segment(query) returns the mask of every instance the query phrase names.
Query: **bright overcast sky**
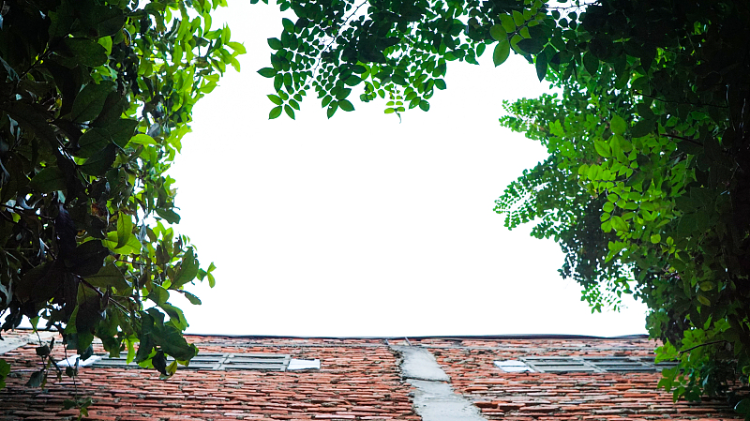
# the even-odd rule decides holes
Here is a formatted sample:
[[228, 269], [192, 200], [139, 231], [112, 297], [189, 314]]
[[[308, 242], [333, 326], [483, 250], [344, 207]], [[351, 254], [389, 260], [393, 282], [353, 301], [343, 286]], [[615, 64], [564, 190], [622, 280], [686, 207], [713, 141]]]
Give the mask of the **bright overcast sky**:
[[561, 279], [557, 272], [564, 259], [556, 243], [529, 238], [529, 226], [510, 232], [503, 226], [503, 217], [492, 212], [494, 202], [506, 185], [545, 156], [542, 146], [498, 126], [502, 100], [538, 96], [548, 85], [538, 83], [533, 68], [516, 56], [496, 70], [488, 53], [478, 66], [450, 63], [446, 80], [449, 89], [435, 93], [428, 114], [417, 109], [406, 112], [401, 123], [395, 115], [383, 115], [384, 103], [355, 103], [355, 113], [339, 112], [329, 121], [314, 94], [306, 98], [295, 122], [285, 117], [267, 121], [273, 84], [255, 71], [270, 64], [266, 38], [280, 35], [282, 18], [276, 6], [248, 5], [244, 0], [215, 15], [214, 24], [227, 19], [235, 41], [244, 42], [249, 54], [241, 57], [242, 73], [228, 72], [217, 89], [195, 107], [193, 130], [183, 141], [183, 151], [171, 173], [177, 180], [182, 222], [177, 228], [196, 243], [202, 263], [216, 262], [217, 288], [200, 285], [192, 289], [204, 300], [200, 307], [179, 300], [195, 333], [352, 336], [538, 334], [581, 334], [609, 336], [644, 333], [645, 306], [629, 301], [622, 313], [591, 314], [574, 281]]

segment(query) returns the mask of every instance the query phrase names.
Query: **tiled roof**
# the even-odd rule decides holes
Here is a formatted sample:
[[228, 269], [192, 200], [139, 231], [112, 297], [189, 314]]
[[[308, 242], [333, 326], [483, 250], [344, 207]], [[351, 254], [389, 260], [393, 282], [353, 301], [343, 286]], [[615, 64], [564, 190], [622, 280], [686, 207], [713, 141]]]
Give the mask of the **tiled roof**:
[[[351, 339], [241, 338], [191, 336], [203, 353], [280, 354], [299, 359], [320, 359], [321, 370], [302, 372], [282, 372], [243, 370], [221, 371], [181, 370], [169, 380], [161, 381], [155, 371], [93, 367], [82, 368], [78, 383], [79, 394], [93, 396], [95, 403], [90, 410], [88, 419], [117, 421], [168, 420], [224, 421], [236, 420], [421, 420], [412, 406], [415, 390], [401, 377], [400, 354], [392, 345], [419, 347], [430, 351], [449, 378], [452, 388], [475, 404], [486, 419], [515, 421], [552, 420], [620, 421], [674, 419], [707, 420], [739, 419], [722, 402], [709, 400], [699, 405], [684, 402], [672, 403], [671, 395], [656, 389], [659, 373], [506, 373], [493, 366], [493, 361], [529, 356], [648, 356], [656, 344], [642, 339], [616, 340], [550, 339], [434, 339], [412, 340]], [[76, 410], [62, 410], [62, 400], [71, 397], [72, 382], [66, 378], [59, 382], [51, 378], [45, 390], [23, 387], [30, 372], [39, 368], [33, 344], [29, 344], [2, 355], [21, 376], [8, 379], [8, 387], [0, 392], [0, 420], [36, 420], [75, 419]], [[22, 337], [23, 333], [3, 337]], [[57, 357], [62, 357], [56, 346]]]
[[[433, 348], [433, 353], [451, 379], [454, 388], [474, 402], [488, 419], [510, 421], [553, 420], [594, 420], [625, 421], [667, 419], [687, 419], [714, 420], [743, 419], [734, 414], [724, 401], [708, 399], [699, 404], [682, 401], [673, 404], [671, 394], [655, 388], [661, 373], [569, 373], [563, 374], [541, 373], [505, 373], [495, 368], [493, 361], [529, 356], [649, 356], [657, 344], [646, 340], [608, 341], [558, 341], [505, 341], [461, 341], [442, 348]], [[422, 341], [423, 344], [434, 344], [434, 341]]]

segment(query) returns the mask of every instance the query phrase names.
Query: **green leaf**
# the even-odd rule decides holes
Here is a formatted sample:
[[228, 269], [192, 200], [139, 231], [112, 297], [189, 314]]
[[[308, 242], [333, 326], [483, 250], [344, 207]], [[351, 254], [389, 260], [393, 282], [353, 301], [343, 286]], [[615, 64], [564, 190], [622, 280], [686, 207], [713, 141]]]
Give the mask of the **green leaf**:
[[594, 143], [595, 149], [598, 154], [606, 158], [611, 156], [611, 150], [610, 146], [607, 142], [600, 140], [595, 140]]
[[[278, 38], [269, 38], [268, 37], [267, 42], [270, 48], [274, 50], [280, 50], [283, 48], [283, 44], [281, 42]], [[270, 76], [265, 76], [268, 77]]]
[[106, 145], [110, 143], [110, 138], [108, 132], [104, 129], [98, 128], [94, 128], [85, 132], [79, 139], [79, 150], [75, 152], [75, 155], [82, 158], [88, 158], [93, 154], [103, 149]]
[[188, 361], [196, 355], [196, 350], [195, 346], [187, 343], [180, 331], [173, 327], [165, 324], [163, 334], [159, 341], [162, 347], [166, 353], [181, 361]]
[[656, 244], [657, 244], [661, 242], [661, 238], [660, 234], [657, 233], [650, 236], [650, 239], [651, 243]]
[[142, 245], [141, 243], [135, 235], [130, 236], [127, 243], [123, 246], [117, 249], [117, 231], [111, 231], [107, 233], [107, 237], [104, 241], [104, 245], [115, 253], [118, 254], [124, 254], [128, 255], [133, 254], [140, 254]]
[[37, 356], [44, 357], [48, 356], [50, 353], [50, 347], [46, 344], [35, 348], [35, 351]]
[[211, 288], [214, 288], [216, 283], [215, 278], [210, 272], [207, 275], [208, 280], [210, 289]]
[[33, 177], [28, 186], [41, 193], [49, 193], [58, 190], [64, 190], [66, 187], [66, 180], [65, 176], [59, 168], [54, 166], [48, 166]]
[[446, 83], [443, 79], [435, 79], [434, 84], [435, 87], [440, 90], [444, 90], [447, 88]]
[[245, 54], [248, 52], [247, 51], [244, 45], [238, 42], [230, 41], [225, 43], [227, 44], [226, 45], [233, 49], [237, 54]]
[[278, 106], [279, 106], [283, 104], [283, 101], [279, 96], [275, 95], [267, 95], [267, 96], [271, 102]]
[[610, 130], [615, 134], [623, 135], [627, 129], [627, 124], [624, 119], [615, 114], [610, 121]]
[[746, 417], [750, 415], [750, 398], [746, 397], [738, 402], [735, 406], [734, 409], [737, 413]]
[[419, 105], [420, 109], [426, 112], [429, 111], [430, 107], [430, 105], [428, 101], [426, 100], [421, 100], [419, 103]]
[[105, 258], [109, 255], [109, 251], [103, 246], [100, 240], [95, 239], [86, 242], [78, 246], [70, 259], [73, 264], [71, 271], [79, 275], [84, 277], [98, 273], [102, 268]]
[[262, 76], [266, 78], [272, 78], [276, 76], [277, 75], [277, 71], [272, 68], [267, 67], [259, 70], [258, 69], [258, 73]]
[[81, 172], [85, 174], [97, 176], [105, 175], [103, 174], [111, 168], [116, 156], [116, 146], [113, 144], [108, 144], [105, 148], [97, 152], [84, 162], [84, 164], [79, 167]]
[[343, 111], [348, 112], [354, 111], [354, 107], [351, 102], [345, 99], [343, 99], [338, 101], [338, 105]]
[[284, 110], [288, 116], [294, 120], [295, 118], [295, 113], [291, 106], [289, 105], [285, 105], [284, 108]]
[[624, 232], [628, 230], [628, 225], [623, 219], [623, 218], [617, 215], [613, 215], [611, 219], [612, 226], [616, 231], [620, 232]]
[[78, 123], [94, 120], [102, 112], [105, 101], [109, 93], [113, 91], [115, 87], [114, 83], [107, 81], [103, 81], [99, 83], [90, 83], [84, 87], [82, 91], [78, 93], [74, 100], [70, 116], [71, 120]]
[[0, 378], [6, 377], [10, 374], [11, 366], [4, 359], [0, 359]]
[[132, 234], [133, 225], [131, 215], [121, 212], [120, 212], [118, 216], [117, 223], [117, 244], [114, 248], [120, 248], [124, 246], [129, 241]]
[[33, 372], [29, 380], [25, 385], [27, 387], [40, 387], [46, 380], [46, 373], [44, 369]]
[[329, 106], [326, 113], [327, 114], [327, 118], [329, 119], [334, 115], [338, 108], [338, 103], [335, 101], [329, 105]]
[[548, 63], [546, 54], [543, 52], [536, 56], [536, 61], [535, 65], [537, 76], [540, 82], [542, 82], [546, 76]]
[[493, 62], [496, 67], [502, 64], [506, 61], [509, 56], [510, 50], [510, 43], [506, 40], [504, 41], [499, 41], [496, 45], [494, 49], [493, 56]]
[[530, 54], [537, 54], [541, 52], [543, 48], [543, 46], [538, 40], [534, 39], [523, 39], [517, 42], [517, 46], [523, 51]]
[[106, 63], [108, 59], [106, 49], [101, 45], [95, 41], [89, 39], [71, 38], [66, 38], [63, 42], [63, 44], [69, 54], [84, 66], [93, 67], [97, 67]]
[[89, 158], [95, 153], [105, 148], [108, 144], [113, 143], [121, 147], [125, 146], [131, 138], [137, 124], [137, 120], [121, 119], [107, 125], [107, 127], [96, 127], [88, 130], [83, 134], [79, 140], [79, 150], [75, 152], [75, 155], [82, 158]]
[[152, 289], [147, 298], [151, 300], [158, 305], [166, 304], [169, 299], [170, 293], [166, 289], [158, 285], [153, 285]]
[[350, 86], [355, 86], [361, 82], [363, 80], [359, 77], [354, 75], [350, 75], [344, 82], [344, 83]]
[[198, 261], [195, 257], [193, 248], [191, 246], [183, 257], [176, 276], [173, 282], [173, 287], [177, 288], [193, 280], [197, 276], [199, 269], [199, 265]]
[[583, 56], [582, 60], [585, 68], [591, 75], [595, 75], [598, 71], [599, 67], [599, 59], [590, 52], [586, 52]]
[[708, 298], [701, 294], [698, 294], [697, 297], [698, 301], [702, 304], [709, 307], [711, 306], [711, 302]]
[[700, 289], [703, 291], [710, 291], [716, 288], [716, 284], [710, 281], [705, 281], [700, 283]]
[[519, 27], [524, 25], [525, 21], [525, 19], [522, 14], [522, 13], [516, 10], [512, 10], [512, 16], [515, 26]]
[[275, 107], [270, 111], [269, 116], [269, 120], [275, 119], [279, 117], [281, 115], [283, 107], [280, 105], [276, 107]]
[[106, 130], [112, 142], [121, 147], [124, 147], [131, 139], [139, 121], [132, 119], [119, 119], [111, 123], [107, 124]]
[[196, 305], [201, 305], [202, 301], [195, 295], [187, 291], [181, 290], [180, 292], [186, 297], [191, 304]]
[[158, 146], [158, 144], [154, 138], [146, 134], [141, 134], [139, 133], [134, 136], [133, 135], [129, 142], [134, 144], [141, 145], [151, 145]]
[[655, 128], [655, 122], [651, 120], [639, 120], [634, 126], [631, 130], [631, 136], [634, 138], [639, 138], [647, 135], [653, 132]]
[[[274, 90], [278, 92], [281, 90], [283, 83], [283, 75], [279, 74], [275, 74], [277, 75], [273, 76], [274, 80]], [[266, 76], [269, 77], [271, 76]]]
[[293, 22], [289, 19], [287, 18], [282, 18], [282, 23], [284, 30], [290, 33], [295, 33], [295, 26]]
[[500, 13], [499, 18], [503, 27], [506, 31], [506, 33], [514, 32], [516, 29], [516, 25], [514, 19], [510, 15], [506, 14], [501, 14]]
[[490, 29], [490, 35], [494, 40], [498, 41], [507, 40], [508, 36], [507, 32], [503, 27], [502, 25], [496, 24], [497, 25], [493, 25]]
[[336, 94], [336, 99], [340, 101], [347, 98], [351, 92], [351, 89], [347, 88], [342, 88], [341, 90], [340, 88]]
[[0, 359], [0, 389], [4, 388], [6, 384], [5, 382], [5, 378], [9, 375], [10, 371], [10, 364], [7, 363], [4, 359]]
[[181, 218], [180, 217], [174, 210], [170, 209], [164, 209], [158, 208], [156, 211], [158, 215], [164, 219], [171, 224], [178, 224]]
[[109, 36], [100, 37], [97, 41], [101, 46], [105, 48], [106, 55], [110, 55], [112, 50], [112, 44], [113, 46], [112, 38]]
[[126, 17], [121, 9], [110, 7], [97, 6], [97, 7], [86, 8], [80, 15], [81, 20], [88, 26], [96, 29], [96, 32], [99, 37], [114, 35], [121, 30], [125, 22]]
[[101, 288], [106, 288], [113, 287], [120, 291], [124, 291], [130, 289], [131, 287], [119, 269], [113, 263], [107, 263], [98, 273], [84, 277], [85, 280], [92, 285]]

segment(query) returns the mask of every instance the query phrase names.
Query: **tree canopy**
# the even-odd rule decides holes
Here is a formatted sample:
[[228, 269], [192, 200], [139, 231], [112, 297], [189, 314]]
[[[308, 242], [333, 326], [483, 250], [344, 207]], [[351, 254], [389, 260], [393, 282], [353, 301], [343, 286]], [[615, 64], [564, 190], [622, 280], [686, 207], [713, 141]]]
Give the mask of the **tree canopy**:
[[[3, 3], [0, 18], [0, 317], [5, 319], [0, 331], [17, 327], [26, 316], [37, 329], [62, 332], [66, 348], [88, 358], [95, 335], [110, 354], [127, 353], [128, 359], [159, 370], [165, 377], [175, 372], [177, 361], [185, 365], [198, 351], [181, 336], [188, 324], [181, 309], [169, 303], [170, 295], [183, 295], [193, 304], [200, 304], [200, 299], [185, 289], [193, 282], [205, 279], [214, 286], [213, 264], [201, 269], [196, 249], [186, 236], [177, 235], [170, 225], [179, 222], [172, 178], [165, 173], [181, 147], [181, 140], [188, 131], [193, 105], [203, 96], [211, 92], [229, 65], [239, 70], [237, 55], [245, 52], [243, 45], [231, 41], [228, 27], [212, 28], [211, 11], [227, 4], [222, 0], [128, 2], [120, 0], [53, 0], [37, 2], [11, 1]], [[28, 380], [30, 386], [44, 385], [48, 373], [75, 375], [75, 367], [63, 371], [50, 355], [54, 342], [36, 349], [45, 366]], [[0, 387], [9, 370], [7, 363], [0, 359]], [[176, 362], [168, 363], [165, 356], [172, 356]]]
[[577, 281], [593, 310], [619, 305], [621, 294], [633, 294], [651, 308], [646, 323], [651, 336], [663, 340], [657, 359], [678, 359], [678, 367], [664, 371], [660, 385], [674, 392], [674, 397], [698, 400], [704, 394], [725, 394], [739, 412], [750, 418], [750, 400], [735, 397], [732, 386], [747, 384], [750, 367], [750, 130], [750, 5], [741, 1], [615, 0], [559, 3], [537, 0], [397, 1], [279, 0], [280, 8], [293, 10], [297, 20], [283, 19], [281, 36], [267, 40], [272, 51], [270, 65], [258, 73], [273, 80], [271, 119], [285, 113], [293, 119], [305, 94], [314, 92], [331, 118], [338, 110], [354, 111], [351, 94], [358, 87], [360, 101], [385, 100], [385, 113], [400, 115], [413, 107], [428, 111], [430, 98], [446, 86], [447, 63], [454, 61], [473, 63], [488, 49], [496, 66], [504, 63], [511, 51], [528, 59], [539, 79], [559, 88], [562, 93], [507, 103], [500, 124], [542, 143], [550, 153], [547, 159], [514, 181], [496, 202], [495, 211], [505, 216], [508, 228], [534, 222], [533, 236], [555, 239], [566, 254], [560, 273]]

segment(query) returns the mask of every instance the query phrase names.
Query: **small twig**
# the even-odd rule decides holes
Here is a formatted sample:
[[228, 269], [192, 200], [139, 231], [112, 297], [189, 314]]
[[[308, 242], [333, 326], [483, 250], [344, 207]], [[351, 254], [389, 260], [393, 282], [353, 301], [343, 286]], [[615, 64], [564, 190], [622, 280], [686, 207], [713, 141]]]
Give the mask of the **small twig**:
[[126, 308], [120, 303], [112, 297], [110, 295], [109, 300], [109, 302], [114, 303], [118, 308], [119, 306], [120, 310], [127, 314], [129, 313], [129, 310]]
[[27, 213], [32, 210], [34, 216], [50, 221], [54, 220], [55, 218], [54, 217], [38, 214], [35, 212], [39, 210], [33, 209], [27, 209], [11, 206], [4, 205], [0, 204], [0, 206], [4, 206], [7, 209], [11, 209], [17, 212], [14, 213], [20, 213], [22, 212]]
[[25, 77], [31, 70], [45, 59], [50, 52], [49, 48], [46, 50], [39, 56], [36, 59], [24, 72], [18, 75], [19, 80]]
[[704, 146], [703, 144], [698, 142], [694, 139], [684, 137], [675, 135], [667, 134], [662, 134], [660, 135], [664, 136], [681, 140], [690, 142], [698, 146]]
[[[337, 39], [338, 33], [333, 36], [329, 43], [322, 48], [319, 57], [317, 61], [316, 59], [316, 64], [312, 71], [312, 74], [315, 75], [318, 68], [322, 60], [322, 54], [327, 51], [329, 47], [333, 44], [333, 42]], [[369, 3], [365, 0], [356, 7], [344, 20], [341, 27], [344, 27], [348, 22], [357, 12], [362, 6]]]
[[[80, 282], [90, 289], [94, 291], [102, 298], [106, 295], [96, 287], [91, 284], [84, 279], [78, 275], [79, 282]], [[123, 311], [123, 312], [128, 313], [128, 309], [124, 307], [121, 303], [113, 299], [110, 295], [107, 300], [111, 303], [113, 303]]]
[[[74, 386], [74, 390], [75, 402], [76, 406], [80, 408], [80, 406], [78, 398], [78, 392], [76, 378], [77, 377], [78, 359], [75, 366], [75, 369], [73, 369], [73, 374], [72, 379]], [[64, 348], [64, 353], [66, 361], [68, 360], [67, 350], [67, 346], [65, 347]]]
[[713, 345], [715, 344], [727, 342], [726, 340], [718, 340], [714, 341], [708, 342], [694, 346], [685, 350], [680, 351], [679, 354], [682, 354], [693, 350], [704, 346]]
[[688, 105], [697, 106], [707, 106], [712, 107], [723, 108], [727, 109], [730, 107], [726, 106], [703, 103], [698, 102], [698, 103], [687, 102], [674, 100], [669, 100], [664, 98], [660, 98], [653, 96], [644, 94], [642, 91], [632, 90], [636, 93], [641, 96], [663, 102]]

